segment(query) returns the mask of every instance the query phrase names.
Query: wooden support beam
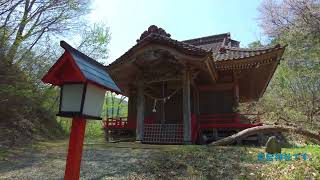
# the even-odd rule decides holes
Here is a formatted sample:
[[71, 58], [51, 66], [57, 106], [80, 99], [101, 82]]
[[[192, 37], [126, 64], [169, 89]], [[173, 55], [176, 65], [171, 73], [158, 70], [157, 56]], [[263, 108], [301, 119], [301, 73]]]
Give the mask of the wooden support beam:
[[143, 140], [144, 128], [144, 116], [145, 106], [144, 89], [144, 85], [143, 81], [138, 81], [137, 86], [138, 91], [137, 92], [137, 122], [136, 135], [136, 139], [137, 141], [141, 141]]
[[157, 78], [150, 80], [146, 81], [146, 84], [154, 83], [158, 82], [169, 81], [181, 81], [182, 78], [178, 77], [169, 77], [167, 78]]
[[199, 116], [200, 115], [199, 102], [199, 91], [197, 87], [195, 86], [193, 86], [193, 103], [194, 113], [197, 115], [195, 116]]
[[237, 79], [235, 82], [234, 88], [234, 92], [235, 100], [236, 105], [238, 105], [239, 101], [239, 83]]
[[138, 122], [136, 122], [137, 114], [137, 110], [136, 106], [137, 106], [136, 98], [136, 94], [131, 91], [129, 92], [128, 103], [128, 124], [133, 124]]
[[240, 72], [234, 72], [234, 78], [233, 76], [234, 82], [234, 93], [235, 101], [235, 105], [238, 105], [239, 103], [239, 86]]
[[212, 82], [216, 82], [218, 78], [217, 75], [216, 71], [215, 70], [214, 66], [211, 59], [209, 58], [207, 58], [207, 61], [206, 59], [205, 63], [207, 67], [212, 80]]
[[190, 94], [190, 90], [191, 80], [190, 73], [187, 71], [184, 72], [183, 85], [183, 112], [184, 132], [184, 143], [187, 144], [191, 144], [192, 141], [191, 136], [191, 111]]
[[221, 84], [207, 85], [201, 85], [197, 88], [201, 91], [217, 91], [228, 90], [232, 90], [234, 87], [234, 83], [225, 83]]

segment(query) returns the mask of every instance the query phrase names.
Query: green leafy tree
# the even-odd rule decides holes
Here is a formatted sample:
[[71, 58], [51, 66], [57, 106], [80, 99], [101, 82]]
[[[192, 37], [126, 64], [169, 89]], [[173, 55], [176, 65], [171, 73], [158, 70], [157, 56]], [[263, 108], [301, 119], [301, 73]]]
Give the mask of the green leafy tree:
[[108, 45], [110, 41], [110, 36], [109, 27], [102, 23], [97, 23], [99, 24], [93, 24], [93, 26], [85, 27], [82, 34], [81, 35], [81, 41], [78, 47], [78, 49], [86, 54], [92, 58], [97, 59], [107, 59], [108, 57]]
[[279, 43], [288, 45], [284, 54], [283, 59], [268, 88], [265, 95], [256, 107], [262, 111], [266, 112], [265, 116], [267, 120], [279, 123], [288, 123], [308, 127], [306, 128], [320, 130], [320, 80], [319, 82], [320, 73], [320, 2], [313, 0], [305, 0], [299, 1], [293, 0], [271, 1], [263, 1], [259, 8], [260, 12], [260, 24], [265, 33], [271, 40], [271, 44]]

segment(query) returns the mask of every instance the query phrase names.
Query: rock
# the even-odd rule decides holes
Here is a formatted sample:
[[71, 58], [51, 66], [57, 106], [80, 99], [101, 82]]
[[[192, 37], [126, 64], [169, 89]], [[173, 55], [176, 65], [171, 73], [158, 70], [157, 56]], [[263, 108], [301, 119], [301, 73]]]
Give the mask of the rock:
[[281, 153], [281, 145], [280, 143], [275, 136], [271, 136], [268, 140], [266, 144], [266, 153], [273, 154], [277, 153]]

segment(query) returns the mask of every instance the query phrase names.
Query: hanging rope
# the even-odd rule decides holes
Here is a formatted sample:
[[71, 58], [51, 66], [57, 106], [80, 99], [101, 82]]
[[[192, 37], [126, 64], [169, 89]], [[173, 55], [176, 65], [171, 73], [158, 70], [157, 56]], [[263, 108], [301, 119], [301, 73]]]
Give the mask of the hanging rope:
[[[164, 82], [163, 80], [162, 87], [162, 96], [161, 98], [155, 97], [150, 94], [149, 94], [146, 92], [144, 92], [144, 96], [145, 95], [150, 98], [155, 100], [154, 101], [152, 112], [156, 112], [156, 107], [157, 101], [163, 101], [163, 103], [166, 103], [167, 98], [168, 100], [180, 90], [182, 88], [177, 89], [174, 91], [169, 95], [165, 97], [163, 97], [164, 95]], [[163, 115], [164, 117], [164, 114]]]
[[157, 100], [154, 100], [154, 103], [152, 112], [156, 112], [156, 106]]
[[158, 101], [164, 101], [165, 99], [169, 99], [168, 100], [180, 90], [182, 88], [178, 88], [180, 89], [177, 89], [174, 91], [169, 95], [165, 97], [160, 98], [152, 96], [151, 94], [145, 92], [144, 94], [150, 98], [151, 98]]

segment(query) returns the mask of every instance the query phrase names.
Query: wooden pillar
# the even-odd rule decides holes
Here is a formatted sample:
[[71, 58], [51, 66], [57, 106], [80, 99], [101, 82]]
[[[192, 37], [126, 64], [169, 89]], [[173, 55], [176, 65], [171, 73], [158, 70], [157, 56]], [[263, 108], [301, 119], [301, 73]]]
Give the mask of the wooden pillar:
[[239, 78], [240, 74], [240, 71], [236, 71], [234, 72], [233, 73], [234, 90], [234, 94], [235, 102], [235, 106], [238, 106], [239, 102], [239, 82], [240, 76]]
[[139, 81], [138, 83], [137, 92], [137, 120], [136, 135], [136, 139], [137, 141], [141, 141], [143, 140], [144, 128], [144, 117], [145, 105], [144, 90], [144, 86], [143, 81]]
[[129, 92], [128, 103], [128, 125], [131, 127], [136, 125], [137, 121], [137, 113], [136, 115], [137, 109], [136, 94], [135, 94], [131, 91]]
[[238, 79], [236, 79], [235, 82], [234, 91], [235, 101], [235, 105], [238, 106], [239, 100], [239, 86]]
[[197, 117], [200, 115], [199, 102], [199, 89], [195, 86], [194, 85], [193, 92], [193, 104], [194, 112]]
[[239, 76], [235, 75], [234, 80], [234, 99], [235, 97], [234, 102], [234, 106], [236, 109], [236, 117], [235, 122], [240, 123], [240, 115], [238, 111], [240, 110], [238, 110], [239, 102], [239, 84], [238, 77]]
[[187, 71], [184, 72], [183, 83], [183, 115], [184, 139], [184, 143], [187, 144], [191, 144], [191, 113], [190, 94], [190, 73]]

